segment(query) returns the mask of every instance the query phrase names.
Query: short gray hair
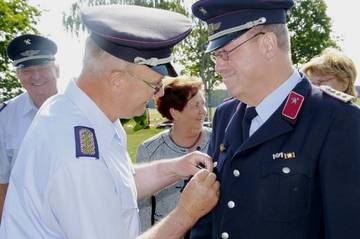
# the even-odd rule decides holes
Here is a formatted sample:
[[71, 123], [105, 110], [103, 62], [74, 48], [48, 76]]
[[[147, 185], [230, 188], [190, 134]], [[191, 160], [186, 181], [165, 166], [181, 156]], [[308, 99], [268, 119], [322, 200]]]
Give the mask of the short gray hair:
[[107, 53], [97, 45], [90, 36], [89, 36], [86, 41], [84, 57], [83, 58], [83, 70], [94, 72], [97, 72], [99, 69], [99, 59], [105, 55]]

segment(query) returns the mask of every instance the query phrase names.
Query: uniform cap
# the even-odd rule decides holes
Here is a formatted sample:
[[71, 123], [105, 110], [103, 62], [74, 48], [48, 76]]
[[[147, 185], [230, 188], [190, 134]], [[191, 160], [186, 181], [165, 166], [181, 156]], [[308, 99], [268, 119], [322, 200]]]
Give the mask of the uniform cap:
[[137, 64], [144, 64], [163, 74], [164, 73], [168, 74], [174, 70], [170, 63], [171, 59], [171, 52], [173, 47], [187, 36], [192, 31], [192, 24], [190, 20], [182, 14], [160, 9], [126, 5], [105, 5], [89, 7], [82, 10], [82, 19], [87, 28], [91, 31], [91, 37], [99, 47], [114, 56], [129, 62]]
[[211, 52], [224, 46], [234, 39], [240, 36], [248, 30], [258, 25], [267, 24], [281, 24], [286, 23], [286, 11], [291, 8], [294, 4], [293, 0], [199, 0], [192, 5], [192, 10], [194, 15], [208, 24], [209, 43], [206, 52]]
[[12, 60], [15, 67], [26, 67], [34, 65], [46, 64], [50, 61], [55, 61], [55, 55], [57, 51], [57, 45], [51, 40], [45, 37], [30, 34], [26, 34], [17, 37], [12, 40], [9, 44], [7, 48], [7, 53], [10, 59]]

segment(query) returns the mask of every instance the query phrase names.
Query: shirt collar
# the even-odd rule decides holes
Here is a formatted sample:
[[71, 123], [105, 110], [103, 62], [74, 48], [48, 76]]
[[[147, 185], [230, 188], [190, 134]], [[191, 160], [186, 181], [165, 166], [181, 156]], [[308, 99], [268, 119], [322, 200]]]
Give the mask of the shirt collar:
[[293, 74], [284, 82], [276, 89], [263, 99], [260, 103], [256, 108], [258, 115], [263, 122], [270, 118], [270, 117], [278, 108], [286, 98], [289, 94], [301, 80], [301, 76], [297, 70], [294, 70]]
[[96, 137], [99, 138], [98, 143], [100, 144], [104, 143], [108, 146], [116, 135], [122, 143], [126, 144], [126, 138], [125, 132], [120, 123], [119, 120], [113, 122], [107, 117], [90, 97], [78, 87], [74, 79], [69, 82], [69, 83], [64, 93], [79, 109], [87, 118], [91, 124], [89, 127], [93, 127], [96, 133]]
[[29, 92], [24, 92], [24, 98], [23, 106], [21, 108], [21, 115], [24, 116], [30, 113], [35, 112], [35, 114], [38, 110], [38, 109], [35, 105], [32, 99], [28, 93]]

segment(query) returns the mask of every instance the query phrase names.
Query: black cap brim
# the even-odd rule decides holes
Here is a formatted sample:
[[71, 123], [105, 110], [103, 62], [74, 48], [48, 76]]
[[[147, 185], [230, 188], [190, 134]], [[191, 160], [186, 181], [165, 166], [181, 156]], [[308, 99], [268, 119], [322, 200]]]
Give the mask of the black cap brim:
[[247, 30], [231, 33], [215, 39], [210, 41], [205, 52], [208, 53], [212, 52], [226, 45], [235, 39], [239, 37], [249, 30], [248, 28]]
[[175, 77], [178, 75], [175, 70], [173, 66], [169, 63], [165, 64], [163, 64], [155, 66], [147, 66], [149, 67], [154, 71], [164, 76], [168, 76]]

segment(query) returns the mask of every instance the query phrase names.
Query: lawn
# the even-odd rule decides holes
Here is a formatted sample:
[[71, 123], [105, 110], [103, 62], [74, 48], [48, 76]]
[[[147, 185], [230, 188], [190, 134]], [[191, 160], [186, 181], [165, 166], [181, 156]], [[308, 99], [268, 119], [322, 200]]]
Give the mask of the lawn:
[[125, 125], [124, 128], [127, 134], [128, 138], [128, 151], [131, 158], [133, 162], [135, 161], [136, 157], [136, 153], [138, 145], [142, 143], [145, 139], [147, 139], [156, 134], [162, 131], [164, 129], [156, 129], [156, 125], [161, 122], [165, 120], [159, 113], [156, 109], [151, 109], [149, 110], [150, 114], [150, 127], [149, 129], [145, 129], [134, 132], [133, 129], [133, 124], [130, 123]]

